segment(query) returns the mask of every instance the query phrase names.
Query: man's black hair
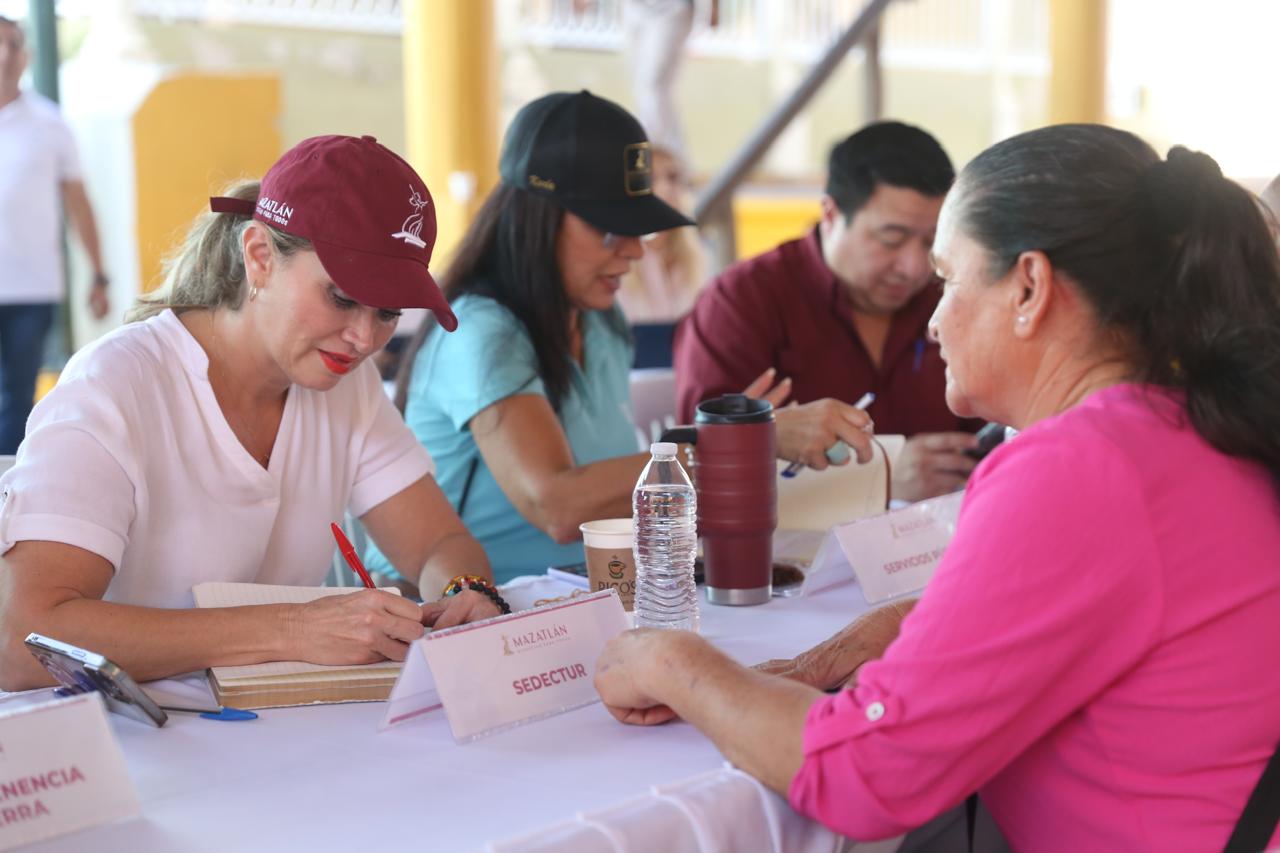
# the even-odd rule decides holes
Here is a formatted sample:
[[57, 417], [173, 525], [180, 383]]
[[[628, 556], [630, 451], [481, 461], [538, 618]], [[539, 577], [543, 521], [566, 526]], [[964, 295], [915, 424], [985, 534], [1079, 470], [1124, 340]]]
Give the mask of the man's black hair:
[[834, 146], [829, 157], [826, 191], [845, 217], [851, 217], [867, 203], [877, 186], [882, 184], [914, 190], [929, 197], [942, 196], [947, 192], [955, 178], [955, 172], [949, 157], [935, 138], [920, 128], [894, 121], [869, 124]]

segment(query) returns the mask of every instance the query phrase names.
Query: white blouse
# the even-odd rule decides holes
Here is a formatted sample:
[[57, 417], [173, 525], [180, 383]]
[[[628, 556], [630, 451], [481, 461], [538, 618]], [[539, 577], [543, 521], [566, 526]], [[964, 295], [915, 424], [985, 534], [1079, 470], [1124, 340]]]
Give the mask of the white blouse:
[[203, 581], [237, 581], [303, 585], [322, 584], [335, 547], [328, 523], [342, 519], [345, 509], [358, 517], [435, 470], [431, 459], [387, 399], [374, 366], [366, 362], [327, 392], [291, 387], [268, 468], [264, 469], [240, 444], [219, 407], [208, 379], [208, 360], [204, 350], [170, 310], [144, 322], [126, 325], [79, 351], [68, 364], [57, 385], [34, 409], [14, 467], [0, 479], [0, 554], [23, 540], [49, 540], [77, 546], [106, 558], [115, 569], [105, 600], [155, 607], [192, 607], [191, 586]]

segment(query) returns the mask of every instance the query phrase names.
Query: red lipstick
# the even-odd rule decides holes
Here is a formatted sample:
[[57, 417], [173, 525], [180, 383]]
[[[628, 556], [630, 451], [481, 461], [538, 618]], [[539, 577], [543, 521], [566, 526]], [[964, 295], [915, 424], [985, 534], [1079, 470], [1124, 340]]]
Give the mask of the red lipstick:
[[327, 368], [334, 373], [338, 375], [344, 375], [350, 371], [355, 361], [354, 358], [337, 354], [322, 350], [318, 350], [320, 357]]

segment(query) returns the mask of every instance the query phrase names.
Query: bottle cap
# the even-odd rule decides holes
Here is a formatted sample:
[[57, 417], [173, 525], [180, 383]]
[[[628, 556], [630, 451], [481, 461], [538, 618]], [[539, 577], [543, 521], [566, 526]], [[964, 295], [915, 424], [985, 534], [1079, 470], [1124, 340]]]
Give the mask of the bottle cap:
[[650, 449], [653, 456], [675, 456], [677, 453], [677, 444], [672, 442], [657, 442], [652, 444]]

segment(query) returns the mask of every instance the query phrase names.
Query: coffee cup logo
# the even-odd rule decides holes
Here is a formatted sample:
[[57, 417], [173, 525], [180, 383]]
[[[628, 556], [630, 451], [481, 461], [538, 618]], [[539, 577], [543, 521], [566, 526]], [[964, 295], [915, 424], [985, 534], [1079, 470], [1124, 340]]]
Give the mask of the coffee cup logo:
[[613, 589], [621, 599], [624, 608], [631, 611], [634, 594], [634, 565], [632, 561], [632, 555], [625, 545], [600, 548], [587, 545], [585, 551], [588, 573], [589, 588], [593, 593]]

